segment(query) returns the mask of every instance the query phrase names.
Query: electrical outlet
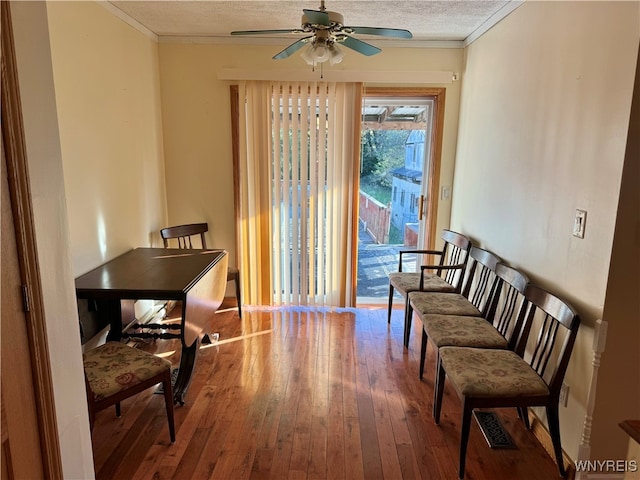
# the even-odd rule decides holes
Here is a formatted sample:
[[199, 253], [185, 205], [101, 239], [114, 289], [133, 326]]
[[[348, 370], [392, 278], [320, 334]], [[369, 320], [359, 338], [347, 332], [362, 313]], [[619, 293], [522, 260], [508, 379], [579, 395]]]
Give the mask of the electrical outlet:
[[560, 392], [559, 401], [560, 405], [567, 407], [568, 403], [569, 385], [563, 382], [561, 388]]

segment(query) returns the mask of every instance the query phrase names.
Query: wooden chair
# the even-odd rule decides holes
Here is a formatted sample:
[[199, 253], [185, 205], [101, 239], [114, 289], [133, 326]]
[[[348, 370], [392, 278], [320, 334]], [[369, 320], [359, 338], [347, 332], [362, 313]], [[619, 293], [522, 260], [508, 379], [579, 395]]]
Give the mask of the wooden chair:
[[487, 317], [493, 292], [498, 280], [494, 273], [501, 260], [496, 255], [486, 250], [476, 247], [471, 247], [469, 254], [470, 263], [461, 293], [446, 293], [427, 291], [409, 291], [405, 318], [404, 337], [405, 348], [409, 346], [412, 319], [414, 310], [420, 319], [429, 314]]
[[[195, 223], [169, 227], [161, 229], [160, 233], [164, 243], [164, 248], [169, 248], [169, 239], [176, 239], [178, 243], [178, 248], [190, 249], [195, 248], [192, 239], [199, 236], [201, 248], [206, 249], [207, 247], [204, 233], [208, 231], [208, 223]], [[235, 285], [236, 297], [239, 317], [241, 317], [241, 301], [240, 274], [237, 268], [229, 266], [227, 270], [227, 281], [234, 281]]]
[[432, 314], [427, 314], [422, 317], [423, 328], [420, 361], [419, 378], [423, 378], [425, 360], [428, 341], [430, 340], [436, 348], [436, 359], [439, 359], [439, 349], [446, 346], [453, 346], [515, 350], [516, 344], [523, 320], [522, 313], [522, 306], [526, 304], [524, 293], [529, 281], [528, 277], [518, 270], [500, 262], [496, 268], [497, 283], [491, 301], [487, 317]]
[[[436, 387], [434, 391], [434, 420], [439, 423], [445, 380], [446, 376], [462, 401], [463, 409], [462, 416], [459, 467], [459, 478], [464, 478], [465, 462], [472, 413], [475, 408], [494, 408], [517, 407], [525, 424], [529, 428], [527, 407], [544, 406], [559, 472], [562, 477], [566, 475], [562, 454], [559, 423], [559, 399], [561, 387], [580, 323], [579, 317], [570, 305], [542, 288], [530, 284], [524, 293], [528, 302], [525, 306], [523, 327], [515, 351], [446, 346], [440, 349]], [[537, 335], [528, 335], [536, 329]]]
[[175, 435], [172, 386], [171, 381], [171, 362], [142, 350], [128, 346], [119, 342], [108, 342], [83, 354], [86, 390], [89, 410], [90, 427], [92, 431], [94, 425], [96, 412], [115, 404], [116, 416], [121, 417], [120, 402], [125, 399], [141, 392], [159, 383], [163, 385], [165, 402], [171, 442], [175, 442]]
[[[468, 253], [471, 247], [471, 242], [468, 237], [454, 231], [444, 230], [441, 237], [444, 242], [443, 250], [399, 250], [399, 259], [398, 272], [389, 273], [388, 323], [390, 323], [393, 303], [394, 290], [398, 291], [405, 299], [405, 316], [407, 307], [408, 293], [414, 291], [460, 292], [461, 285]], [[403, 257], [410, 255], [433, 255], [439, 257], [438, 265], [422, 265], [420, 271], [410, 272], [403, 271]], [[435, 272], [427, 272], [427, 270], [435, 270]]]

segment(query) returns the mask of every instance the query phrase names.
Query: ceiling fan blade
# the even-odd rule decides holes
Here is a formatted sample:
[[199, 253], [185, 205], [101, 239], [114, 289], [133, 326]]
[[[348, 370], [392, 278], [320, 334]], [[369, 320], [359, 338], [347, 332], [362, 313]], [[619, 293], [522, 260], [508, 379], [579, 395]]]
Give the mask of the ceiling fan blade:
[[309, 40], [314, 37], [310, 36], [301, 39], [297, 41], [290, 45], [280, 52], [273, 57], [273, 59], [283, 59], [288, 57], [304, 46]]
[[412, 34], [410, 31], [403, 29], [388, 28], [370, 27], [364, 27], [350, 26], [343, 29], [344, 30], [350, 30], [354, 32], [352, 33], [358, 34], [377, 35], [389, 37], [410, 39], [413, 38]]
[[229, 33], [232, 35], [250, 35], [271, 34], [282, 34], [299, 33], [303, 33], [303, 31], [299, 29], [283, 29], [281, 30], [260, 30], [238, 31], [233, 31]]
[[330, 22], [328, 13], [321, 11], [303, 9], [304, 14], [311, 24], [318, 25], [329, 26]]
[[340, 44], [341, 44], [362, 54], [367, 56], [371, 56], [380, 53], [381, 49], [355, 38], [351, 37], [345, 35], [343, 40], [340, 40]]

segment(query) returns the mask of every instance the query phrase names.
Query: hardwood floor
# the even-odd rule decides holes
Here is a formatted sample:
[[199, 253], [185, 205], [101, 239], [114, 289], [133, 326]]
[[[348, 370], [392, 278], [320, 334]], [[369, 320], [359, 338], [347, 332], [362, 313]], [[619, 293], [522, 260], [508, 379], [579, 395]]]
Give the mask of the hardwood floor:
[[[122, 418], [116, 418], [111, 408], [97, 414], [93, 438], [94, 457], [97, 479], [456, 479], [459, 449], [460, 402], [453, 391], [445, 390], [441, 425], [435, 425], [431, 416], [434, 372], [433, 351], [430, 347], [424, 381], [418, 379], [420, 322], [415, 322], [409, 351], [402, 347], [401, 310], [395, 311], [391, 326], [387, 325], [385, 307], [367, 309], [315, 310], [303, 309], [245, 309], [241, 320], [234, 309], [217, 313], [210, 329], [220, 333], [219, 343], [202, 347], [184, 406], [175, 408], [176, 442], [171, 446], [162, 397], [150, 390], [122, 403]], [[511, 410], [503, 410], [499, 415], [517, 447], [513, 449], [489, 449], [477, 424], [472, 425], [467, 460], [466, 479], [507, 479], [546, 480], [559, 478], [555, 463]], [[160, 341], [140, 345], [148, 351], [168, 354], [178, 347], [176, 341]], [[169, 356], [176, 366], [179, 360], [175, 352]]]

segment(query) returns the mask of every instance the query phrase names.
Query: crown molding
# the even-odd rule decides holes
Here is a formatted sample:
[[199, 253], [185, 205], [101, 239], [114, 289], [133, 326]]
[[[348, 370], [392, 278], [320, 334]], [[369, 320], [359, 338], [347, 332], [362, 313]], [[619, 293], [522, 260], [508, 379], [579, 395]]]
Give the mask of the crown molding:
[[221, 69], [217, 71], [217, 79], [231, 81], [254, 80], [291, 81], [316, 81], [320, 79], [324, 81], [349, 82], [384, 83], [425, 84], [439, 84], [443, 85], [450, 84], [454, 81], [454, 72], [448, 71], [376, 71], [354, 70], [341, 70], [334, 68], [328, 68], [322, 69], [318, 68], [314, 71], [306, 65], [304, 69], [284, 69], [262, 70], [240, 69]]
[[[212, 36], [175, 36], [163, 35], [158, 37], [158, 43], [175, 44], [209, 44], [232, 45], [276, 45], [285, 46], [296, 40], [292, 37], [274, 37], [254, 36], [250, 37]], [[366, 41], [382, 48], [452, 48], [456, 49], [464, 47], [464, 41], [456, 40], [445, 41], [427, 40], [368, 40]]]
[[502, 20], [523, 4], [527, 0], [511, 0], [489, 18], [465, 39], [461, 48], [464, 48], [468, 46], [478, 39]]
[[108, 1], [103, 0], [99, 0], [95, 3], [97, 3], [118, 18], [138, 31], [144, 35], [157, 43], [159, 37], [155, 33], [127, 14]]

